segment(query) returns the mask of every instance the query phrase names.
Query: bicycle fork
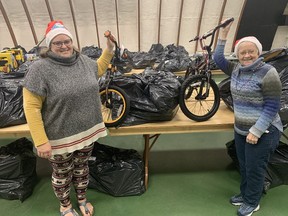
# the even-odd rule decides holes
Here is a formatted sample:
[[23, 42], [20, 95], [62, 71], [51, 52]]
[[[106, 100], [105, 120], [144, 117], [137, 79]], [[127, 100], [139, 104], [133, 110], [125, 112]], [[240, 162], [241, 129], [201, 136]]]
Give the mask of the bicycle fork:
[[[207, 76], [207, 79], [203, 77], [201, 81], [199, 82], [201, 82], [200, 85], [199, 91], [195, 98], [197, 100], [205, 100], [208, 96], [209, 98], [210, 81], [209, 83], [210, 77], [211, 76]], [[203, 89], [206, 88], [206, 90], [203, 94]]]

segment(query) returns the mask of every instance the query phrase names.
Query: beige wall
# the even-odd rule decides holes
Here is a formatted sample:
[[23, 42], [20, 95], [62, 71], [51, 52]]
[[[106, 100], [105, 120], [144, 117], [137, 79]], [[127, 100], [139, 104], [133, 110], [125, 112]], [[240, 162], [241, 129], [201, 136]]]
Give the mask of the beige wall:
[[[120, 39], [120, 43], [132, 51], [148, 51], [153, 43], [158, 43], [158, 39], [165, 46], [169, 44], [176, 44], [183, 45], [190, 53], [194, 53], [195, 49], [195, 44], [187, 42], [196, 36], [199, 23], [201, 19], [200, 32], [201, 34], [217, 25], [222, 18], [235, 17], [235, 23], [232, 27], [232, 31], [227, 47], [227, 51], [231, 51], [231, 45], [234, 38], [235, 32], [244, 0], [228, 0], [224, 10], [223, 17], [221, 18], [221, 11], [224, 6], [224, 0], [206, 0], [203, 9], [202, 20], [200, 16], [203, 0], [163, 0], [94, 0], [96, 11], [100, 45], [98, 40], [94, 16], [93, 4], [93, 0], [29, 0], [24, 1], [18, 0], [1, 0], [4, 9], [10, 22], [18, 44], [29, 50], [35, 45], [35, 40], [32, 33], [27, 16], [25, 12], [23, 2], [26, 3], [27, 9], [38, 41], [42, 39], [47, 24], [50, 20], [49, 14], [46, 3], [48, 2], [52, 13], [53, 19], [61, 19], [76, 38], [76, 28], [77, 30], [80, 47], [94, 45], [104, 46], [105, 41], [102, 35], [106, 29], [110, 29]], [[7, 27], [3, 14], [3, 9], [0, 12], [0, 50], [4, 47], [14, 47], [13, 41]], [[74, 25], [70, 2], [72, 2], [73, 11], [75, 15], [76, 26]], [[183, 2], [183, 7], [180, 26], [180, 20], [181, 2]], [[117, 27], [116, 10], [118, 14], [118, 32]], [[138, 15], [138, 1], [140, 10]]]

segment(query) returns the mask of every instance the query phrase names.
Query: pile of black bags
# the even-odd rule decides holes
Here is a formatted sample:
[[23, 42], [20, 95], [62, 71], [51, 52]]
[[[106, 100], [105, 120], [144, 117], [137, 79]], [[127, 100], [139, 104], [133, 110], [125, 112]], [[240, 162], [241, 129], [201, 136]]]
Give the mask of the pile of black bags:
[[0, 197], [6, 199], [12, 200], [17, 199], [23, 201], [32, 194], [32, 193], [37, 181], [36, 168], [36, 157], [33, 151], [33, 146], [32, 142], [25, 138], [21, 138], [7, 145], [0, 148]]
[[23, 109], [23, 101], [22, 88], [22, 84], [24, 80], [24, 73], [19, 73], [15, 72], [15, 73], [4, 74], [0, 74], [0, 128], [15, 125], [22, 124], [26, 123], [26, 121]]
[[[287, 173], [288, 167], [288, 145], [282, 142], [280, 142], [278, 147], [277, 147], [275, 151], [270, 158], [267, 169], [265, 175], [265, 181], [263, 191], [266, 193], [268, 190], [277, 186], [283, 185], [287, 185], [288, 183], [288, 171]], [[235, 166], [239, 171], [239, 162], [237, 157], [235, 144], [234, 139], [226, 144], [228, 154], [231, 158]]]
[[109, 146], [105, 145], [95, 142], [95, 143], [92, 155], [89, 160], [89, 187], [116, 197], [123, 196], [140, 195], [145, 192], [144, 177], [144, 163], [141, 157], [137, 151], [132, 149], [122, 149]]

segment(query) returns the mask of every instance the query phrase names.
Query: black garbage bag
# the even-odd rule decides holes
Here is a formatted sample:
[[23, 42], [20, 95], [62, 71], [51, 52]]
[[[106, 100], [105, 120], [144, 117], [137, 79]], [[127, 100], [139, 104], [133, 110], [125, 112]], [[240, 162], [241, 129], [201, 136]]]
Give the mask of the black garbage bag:
[[[287, 173], [288, 167], [288, 145], [280, 141], [279, 145], [271, 156], [269, 161], [265, 175], [265, 179], [263, 191], [266, 192], [270, 189], [277, 186], [283, 185], [287, 185], [288, 183], [288, 171]], [[228, 154], [231, 158], [234, 164], [238, 171], [240, 170], [239, 166], [239, 162], [237, 157], [235, 144], [234, 140], [231, 141], [227, 143], [226, 144], [227, 152]]]
[[280, 141], [279, 145], [272, 156], [271, 157], [267, 168], [267, 172], [266, 179], [267, 183], [265, 184], [266, 188], [265, 189], [267, 190], [274, 187], [282, 185], [287, 185], [288, 183], [288, 171], [287, 173], [288, 167], [288, 145]]
[[134, 74], [131, 76], [120, 76], [113, 79], [113, 84], [119, 87], [125, 91], [128, 95], [130, 99], [130, 111], [128, 115], [122, 124], [122, 126], [127, 126], [140, 124], [145, 123], [163, 121], [167, 121], [172, 120], [178, 110], [179, 92], [181, 84], [177, 76], [171, 72], [157, 71], [151, 68], [147, 68], [140, 74]]
[[23, 107], [23, 103], [22, 84], [24, 80], [24, 73], [19, 73], [15, 72], [15, 73], [4, 74], [0, 74], [0, 128], [6, 127], [9, 126], [22, 124], [26, 123], [26, 119], [24, 113]]
[[188, 56], [180, 57], [176, 56], [178, 57], [176, 57], [172, 59], [165, 60], [160, 63], [159, 64], [156, 68], [158, 70], [160, 70], [172, 72], [185, 71], [189, 66], [192, 62], [190, 58]]
[[152, 46], [151, 46], [149, 51], [147, 52], [149, 53], [156, 57], [156, 59], [157, 59], [163, 55], [164, 53], [164, 46], [162, 44], [158, 43], [159, 44], [152, 44]]
[[18, 77], [22, 77], [26, 75], [29, 70], [30, 67], [34, 62], [38, 60], [39, 59], [36, 59], [32, 61], [27, 61], [20, 65], [18, 69], [17, 69], [15, 73], [13, 73], [13, 76]]
[[133, 52], [127, 51], [127, 55], [129, 63], [133, 69], [144, 69], [147, 67], [153, 67], [157, 59], [155, 56], [147, 52]]
[[92, 45], [90, 46], [86, 46], [82, 48], [81, 53], [87, 56], [92, 59], [96, 59], [95, 60], [99, 58], [100, 57], [102, 53], [102, 49]]
[[171, 45], [167, 45], [164, 49], [164, 54], [157, 58], [161, 57], [160, 61], [159, 59], [156, 61], [160, 63], [158, 65], [156, 68], [156, 70], [173, 72], [182, 71], [187, 69], [188, 67], [192, 62], [189, 56], [189, 54], [185, 49], [183, 46], [176, 46], [173, 44], [169, 44]]
[[230, 77], [228, 77], [224, 79], [218, 84], [219, 92], [221, 98], [229, 109], [233, 111], [233, 100], [230, 89], [230, 79], [231, 81]]
[[162, 44], [158, 43], [159, 44], [152, 44], [149, 51], [147, 52], [132, 52], [128, 51], [127, 54], [128, 54], [128, 58], [132, 68], [137, 69], [144, 69], [148, 67], [154, 67], [155, 63], [159, 63], [164, 56], [165, 56], [164, 47]]
[[0, 197], [5, 199], [12, 200], [18, 199], [23, 202], [25, 199], [31, 195], [35, 186], [37, 181], [36, 166], [36, 157], [33, 151], [33, 146], [32, 142], [25, 138], [21, 138], [7, 145], [0, 148]]
[[240, 169], [239, 164], [239, 163], [236, 151], [235, 142], [236, 141], [232, 140], [228, 142], [227, 141], [226, 146], [227, 152], [230, 157], [232, 160], [233, 165], [239, 170]]
[[132, 149], [122, 149], [109, 146], [105, 145], [95, 142], [95, 143], [92, 155], [89, 160], [89, 183], [88, 187], [117, 197], [123, 196], [140, 195], [145, 192], [144, 177], [144, 163], [141, 157], [137, 151]]
[[142, 110], [131, 108], [130, 111], [125, 120], [121, 125], [122, 126], [138, 125], [139, 124], [149, 123], [163, 121], [169, 121], [173, 119], [173, 118], [176, 114], [179, 108], [179, 106], [176, 107], [176, 108], [172, 110], [167, 110], [169, 111], [162, 113], [164, 112], [159, 111], [155, 112], [150, 112]]
[[274, 49], [273, 49], [265, 53], [264, 53], [259, 57], [263, 57], [265, 62], [275, 67], [276, 69], [279, 73], [285, 68], [288, 66], [288, 51], [287, 47], [282, 47]]

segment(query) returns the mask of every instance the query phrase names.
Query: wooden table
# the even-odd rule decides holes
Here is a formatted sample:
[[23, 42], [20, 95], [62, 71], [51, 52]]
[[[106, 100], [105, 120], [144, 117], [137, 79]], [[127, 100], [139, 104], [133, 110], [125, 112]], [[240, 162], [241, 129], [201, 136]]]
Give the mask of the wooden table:
[[182, 133], [205, 132], [212, 132], [229, 131], [233, 130], [234, 122], [234, 116], [232, 111], [222, 102], [221, 103], [219, 109], [215, 115], [207, 121], [201, 122], [196, 122], [188, 118], [184, 115], [180, 109], [178, 111], [175, 117], [170, 121], [155, 123], [149, 123], [133, 126], [117, 128], [110, 128], [109, 131], [111, 136], [132, 135], [143, 135], [144, 139], [144, 150], [143, 157], [145, 164], [145, 187], [147, 188], [148, 184], [149, 162], [149, 154], [151, 149], [158, 138], [162, 134], [178, 134]]
[[[215, 115], [207, 121], [201, 122], [196, 122], [187, 118], [180, 109], [178, 111], [174, 118], [170, 121], [161, 122], [155, 123], [149, 123], [133, 126], [122, 127], [116, 128], [109, 128], [109, 132], [110, 136], [137, 135], [142, 135], [145, 141], [144, 146], [143, 158], [145, 165], [145, 187], [147, 188], [148, 184], [149, 162], [149, 154], [152, 147], [155, 143], [158, 138], [161, 134], [178, 134], [185, 133], [204, 132], [208, 132], [229, 131], [233, 130], [234, 120], [233, 112], [227, 108], [227, 107], [222, 101], [219, 108], [219, 109]], [[0, 129], [0, 138], [10, 138], [31, 137], [30, 133], [29, 128], [27, 124], [15, 126]]]
[[[142, 73], [145, 69], [132, 69], [130, 72], [126, 73], [124, 73], [125, 76], [129, 76], [133, 74], [138, 74]], [[215, 75], [224, 75], [224, 72], [219, 69], [217, 70], [212, 70], [212, 74]], [[180, 76], [184, 76], [186, 72], [187, 71], [176, 71], [178, 72], [173, 72], [175, 75]]]

